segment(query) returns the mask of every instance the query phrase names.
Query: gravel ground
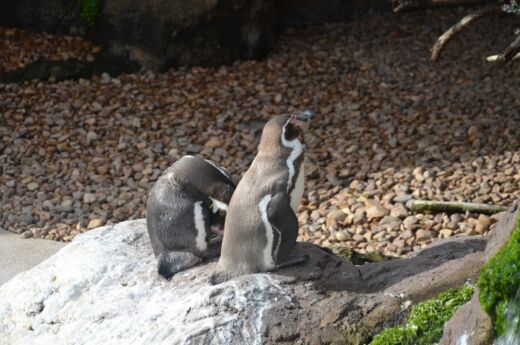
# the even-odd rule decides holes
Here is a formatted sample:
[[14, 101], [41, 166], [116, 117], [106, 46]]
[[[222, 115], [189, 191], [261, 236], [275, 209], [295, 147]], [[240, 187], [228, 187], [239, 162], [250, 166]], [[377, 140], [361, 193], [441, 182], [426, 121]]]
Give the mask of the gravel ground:
[[412, 214], [405, 205], [409, 198], [462, 201], [507, 205], [520, 196], [520, 137], [517, 130], [520, 125], [518, 89], [520, 72], [515, 65], [504, 67], [487, 64], [482, 57], [500, 50], [510, 42], [514, 21], [507, 17], [486, 18], [451, 42], [438, 64], [429, 62], [429, 49], [436, 37], [467, 12], [458, 10], [367, 17], [358, 21], [288, 31], [267, 60], [236, 63], [229, 67], [180, 69], [163, 74], [145, 72], [112, 78], [108, 74], [88, 80], [0, 85], [0, 134], [3, 146], [0, 152], [0, 226], [25, 236], [68, 241], [82, 231], [101, 225], [145, 216], [146, 193], [163, 170], [183, 154], [196, 154], [216, 161], [239, 178], [254, 157], [262, 125], [272, 115], [309, 108], [318, 114], [315, 127], [307, 133], [306, 196], [299, 210], [300, 238], [324, 245], [335, 243], [365, 251], [377, 250], [388, 255], [403, 256], [439, 238], [487, 232], [495, 217], [472, 214]]
[[0, 27], [0, 73], [3, 71], [9, 71], [21, 68], [40, 59], [45, 60], [59, 61], [74, 58], [87, 61], [93, 61], [95, 53], [99, 51], [99, 47], [78, 37], [66, 36], [58, 36], [45, 33], [37, 33], [15, 28]]

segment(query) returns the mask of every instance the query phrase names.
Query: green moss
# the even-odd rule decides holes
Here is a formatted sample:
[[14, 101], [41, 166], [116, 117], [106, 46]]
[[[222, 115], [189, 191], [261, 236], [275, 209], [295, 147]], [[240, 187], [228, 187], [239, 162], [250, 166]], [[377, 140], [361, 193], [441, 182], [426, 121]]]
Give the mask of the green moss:
[[514, 298], [516, 292], [520, 286], [520, 218], [517, 218], [515, 229], [508, 243], [482, 268], [478, 282], [478, 286], [480, 289], [479, 300], [483, 308], [495, 321], [495, 330], [498, 335], [503, 335], [506, 329], [505, 322], [506, 318], [505, 314], [507, 302]]
[[438, 295], [436, 298], [425, 301], [414, 306], [408, 318], [406, 325], [387, 329], [375, 337], [369, 345], [433, 345], [437, 343], [442, 336], [444, 324], [450, 319], [458, 307], [470, 300], [473, 293], [473, 288], [469, 285], [465, 285], [457, 289], [450, 289]]
[[98, 18], [101, 13], [102, 4], [102, 0], [80, 0], [80, 12], [81, 18], [90, 26], [94, 26]]
[[416, 333], [414, 329], [407, 327], [392, 327], [385, 330], [375, 337], [369, 345], [404, 345], [413, 344], [416, 337]]

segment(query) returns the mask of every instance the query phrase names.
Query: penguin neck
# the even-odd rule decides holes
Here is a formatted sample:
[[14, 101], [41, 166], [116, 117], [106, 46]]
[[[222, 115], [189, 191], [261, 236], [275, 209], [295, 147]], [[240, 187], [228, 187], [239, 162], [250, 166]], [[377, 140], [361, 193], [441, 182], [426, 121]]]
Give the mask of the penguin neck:
[[281, 139], [282, 145], [290, 150], [290, 152], [286, 160], [288, 171], [288, 175], [287, 190], [290, 191], [293, 184], [293, 180], [295, 176], [296, 170], [295, 166], [296, 162], [303, 152], [303, 146], [299, 139], [297, 138], [289, 141], [285, 139], [285, 127], [282, 132]]

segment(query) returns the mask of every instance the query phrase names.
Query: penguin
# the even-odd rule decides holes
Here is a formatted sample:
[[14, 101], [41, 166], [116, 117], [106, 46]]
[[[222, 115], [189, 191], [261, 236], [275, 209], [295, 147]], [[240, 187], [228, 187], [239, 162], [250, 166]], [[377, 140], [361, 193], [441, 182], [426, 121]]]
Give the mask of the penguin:
[[315, 114], [308, 110], [296, 115], [283, 115], [277, 116], [268, 121], [263, 129], [257, 155], [239, 183], [230, 201], [226, 216], [221, 254], [216, 271], [210, 278], [211, 284], [217, 284], [237, 276], [253, 273], [269, 271], [307, 261], [307, 256], [290, 256], [295, 245], [299, 226], [296, 211], [303, 194], [304, 174], [304, 151], [302, 141], [302, 134]]
[[207, 259], [219, 256], [222, 239], [224, 219], [228, 204], [235, 189], [235, 185], [229, 173], [224, 169], [207, 160], [192, 156], [185, 156], [178, 160], [164, 172], [151, 189], [148, 197], [146, 222], [152, 248], [157, 260], [157, 269], [159, 274], [168, 279], [181, 270], [189, 268]]

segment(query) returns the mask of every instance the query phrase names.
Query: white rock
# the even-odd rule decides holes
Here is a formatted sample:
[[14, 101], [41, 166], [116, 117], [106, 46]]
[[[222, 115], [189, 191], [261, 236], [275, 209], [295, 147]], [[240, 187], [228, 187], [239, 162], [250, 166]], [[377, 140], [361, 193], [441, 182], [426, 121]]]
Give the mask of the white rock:
[[[31, 270], [20, 274], [0, 287], [0, 337], [2, 344], [30, 345], [35, 344], [111, 344], [260, 344], [261, 335], [260, 328], [263, 312], [276, 301], [273, 296], [284, 299], [285, 293], [270, 275], [258, 274], [247, 280], [236, 279], [213, 287], [207, 283], [208, 275], [202, 276], [191, 270], [181, 272], [168, 282], [156, 273], [156, 262], [151, 250], [144, 220], [138, 220], [100, 228], [78, 236], [55, 255]], [[254, 310], [250, 318], [246, 320], [240, 312], [247, 309]]]

